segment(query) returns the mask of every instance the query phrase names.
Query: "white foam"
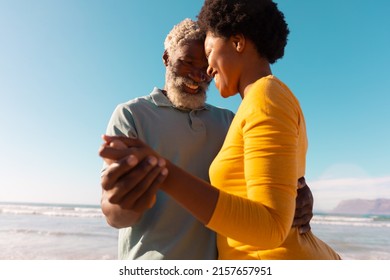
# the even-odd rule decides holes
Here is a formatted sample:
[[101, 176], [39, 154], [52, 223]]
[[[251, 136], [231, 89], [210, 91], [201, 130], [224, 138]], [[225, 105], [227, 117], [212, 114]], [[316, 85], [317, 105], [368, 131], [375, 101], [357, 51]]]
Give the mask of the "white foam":
[[318, 215], [314, 215], [313, 219], [311, 221], [312, 224], [318, 224], [341, 225], [352, 226], [375, 227], [390, 227], [390, 220], [377, 220], [378, 216], [363, 217], [347, 216], [332, 216]]
[[103, 215], [100, 208], [88, 207], [83, 208], [81, 207], [71, 207], [73, 206], [66, 207], [62, 206], [42, 205], [44, 206], [38, 205], [29, 205], [7, 204], [0, 204], [0, 213], [19, 215], [38, 215], [55, 216], [59, 216], [93, 218], [101, 218]]

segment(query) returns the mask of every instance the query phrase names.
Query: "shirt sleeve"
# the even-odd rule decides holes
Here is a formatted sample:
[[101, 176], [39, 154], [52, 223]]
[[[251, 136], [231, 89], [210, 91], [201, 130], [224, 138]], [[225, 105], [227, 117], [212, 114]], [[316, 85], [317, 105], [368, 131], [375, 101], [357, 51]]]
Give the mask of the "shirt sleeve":
[[285, 240], [291, 227], [295, 209], [295, 202], [297, 178], [297, 159], [296, 155], [298, 142], [298, 111], [293, 103], [277, 85], [267, 84], [255, 87], [253, 92], [243, 100], [240, 122], [244, 148], [244, 168], [246, 187], [246, 197], [242, 197], [221, 191], [216, 208], [210, 221], [208, 227], [225, 236], [246, 244], [256, 246], [262, 249], [269, 249], [277, 247]]
[[119, 136], [136, 137], [138, 136], [132, 113], [129, 107], [124, 104], [119, 104], [115, 109], [110, 119], [106, 130], [106, 134], [112, 136]]

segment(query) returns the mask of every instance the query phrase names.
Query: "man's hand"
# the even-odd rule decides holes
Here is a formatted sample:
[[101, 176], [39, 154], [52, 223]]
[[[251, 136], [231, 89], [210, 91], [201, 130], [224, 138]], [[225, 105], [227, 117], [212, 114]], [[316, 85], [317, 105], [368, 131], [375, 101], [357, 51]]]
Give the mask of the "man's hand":
[[313, 197], [311, 191], [309, 187], [306, 183], [304, 179], [301, 178], [300, 180], [303, 186], [303, 187], [299, 188], [296, 199], [296, 207], [294, 219], [292, 227], [299, 227], [299, 234], [303, 234], [311, 230], [310, 221], [313, 216], [313, 206], [314, 202]]

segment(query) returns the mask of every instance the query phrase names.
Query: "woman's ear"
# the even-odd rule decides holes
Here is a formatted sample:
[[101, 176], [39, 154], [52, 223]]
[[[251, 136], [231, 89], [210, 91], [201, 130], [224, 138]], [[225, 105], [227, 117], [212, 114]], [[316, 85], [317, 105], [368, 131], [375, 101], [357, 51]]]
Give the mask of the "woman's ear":
[[243, 34], [236, 34], [231, 37], [232, 41], [237, 52], [241, 53], [244, 50], [246, 42], [245, 38]]
[[164, 50], [163, 57], [162, 55], [163, 62], [165, 66], [168, 66], [169, 56], [167, 50]]

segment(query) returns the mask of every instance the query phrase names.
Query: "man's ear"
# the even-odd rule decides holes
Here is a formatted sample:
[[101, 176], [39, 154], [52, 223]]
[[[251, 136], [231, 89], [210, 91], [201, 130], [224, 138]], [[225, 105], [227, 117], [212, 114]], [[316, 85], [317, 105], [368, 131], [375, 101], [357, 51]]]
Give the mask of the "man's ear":
[[163, 62], [165, 66], [168, 66], [169, 56], [167, 50], [164, 50], [163, 57], [162, 55]]
[[231, 39], [235, 48], [237, 52], [241, 53], [244, 50], [246, 42], [245, 37], [243, 34], [236, 34], [231, 37]]

